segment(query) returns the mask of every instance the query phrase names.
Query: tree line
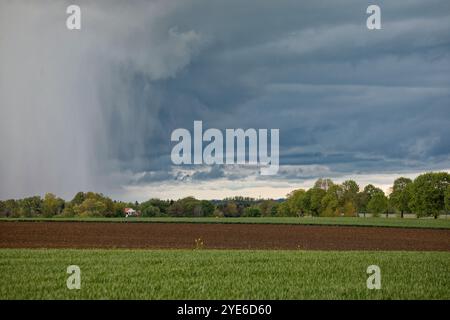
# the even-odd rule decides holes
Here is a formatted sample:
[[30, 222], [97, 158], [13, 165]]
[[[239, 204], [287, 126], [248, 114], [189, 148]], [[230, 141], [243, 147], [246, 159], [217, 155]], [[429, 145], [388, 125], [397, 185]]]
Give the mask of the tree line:
[[297, 189], [289, 193], [285, 199], [257, 199], [245, 197], [226, 198], [222, 200], [199, 200], [192, 197], [187, 197], [177, 200], [164, 200], [153, 198], [141, 203], [116, 201], [99, 193], [91, 192], [78, 192], [71, 201], [66, 201], [49, 192], [42, 198], [38, 196], [0, 201], [0, 216], [7, 217], [124, 217], [124, 208], [132, 208], [138, 211], [145, 217], [228, 217], [291, 216], [316, 216], [333, 217], [346, 216], [350, 217], [368, 213], [374, 216], [396, 214], [403, 218], [405, 213], [413, 213], [419, 217], [432, 216], [436, 218], [440, 215], [450, 211], [450, 174], [443, 172], [432, 172], [418, 176], [414, 181], [408, 178], [402, 177], [395, 180], [387, 196], [383, 190], [370, 184], [361, 189], [355, 181], [347, 180], [340, 184], [335, 183], [330, 179], [318, 179], [312, 188], [307, 190]]

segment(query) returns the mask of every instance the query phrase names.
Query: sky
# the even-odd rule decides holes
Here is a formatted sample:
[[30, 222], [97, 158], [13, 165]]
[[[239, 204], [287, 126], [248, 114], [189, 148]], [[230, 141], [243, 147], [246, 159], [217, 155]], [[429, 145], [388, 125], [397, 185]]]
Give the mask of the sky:
[[[77, 191], [98, 191], [119, 200], [142, 201], [153, 197], [177, 199], [189, 195], [204, 199], [214, 199], [237, 195], [279, 199], [295, 188], [310, 188], [317, 178], [328, 177], [338, 182], [354, 178], [362, 188], [370, 182], [386, 190], [398, 176], [414, 177], [426, 171], [450, 171], [450, 2], [446, 0], [363, 1], [359, 0], [326, 1], [218, 0], [142, 1], [40, 1], [0, 1], [0, 199], [17, 198], [49, 192], [70, 200]], [[280, 168], [277, 175], [261, 176], [256, 168], [243, 165], [174, 165], [169, 157], [174, 144], [170, 139], [173, 130], [184, 127], [192, 132], [194, 120], [202, 120], [204, 128], [253, 128], [280, 129]], [[72, 3], [81, 7], [81, 30], [68, 30], [66, 9]], [[381, 7], [381, 30], [368, 30], [366, 9], [372, 3]]]

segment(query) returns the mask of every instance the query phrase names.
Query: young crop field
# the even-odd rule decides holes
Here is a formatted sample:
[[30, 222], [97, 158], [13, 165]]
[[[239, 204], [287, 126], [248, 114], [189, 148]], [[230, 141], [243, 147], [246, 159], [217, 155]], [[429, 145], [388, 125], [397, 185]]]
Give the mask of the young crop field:
[[[252, 251], [230, 250], [121, 250], [65, 249], [0, 249], [0, 299], [450, 299], [450, 252], [400, 252], [324, 251], [276, 250]], [[369, 290], [366, 285], [368, 276], [366, 272], [368, 265], [379, 265], [381, 272], [381, 290]], [[66, 286], [66, 281], [69, 276], [66, 272], [68, 265], [78, 265], [81, 271], [81, 289], [69, 290]]]
[[377, 217], [378, 218], [369, 217], [365, 218], [361, 217], [337, 217], [333, 218], [321, 217], [240, 217], [236, 218], [228, 217], [224, 218], [206, 217], [140, 217], [118, 218], [92, 217], [88, 218], [72, 217], [74, 218], [66, 217], [38, 218], [0, 218], [0, 221], [38, 221], [49, 222], [53, 221], [94, 222], [116, 222], [139, 223], [219, 223], [223, 224], [227, 223], [238, 224], [289, 224], [312, 225], [360, 226], [389, 227], [414, 228], [431, 228], [450, 229], [450, 219], [444, 216], [439, 219], [425, 218], [418, 219], [418, 218], [393, 218]]

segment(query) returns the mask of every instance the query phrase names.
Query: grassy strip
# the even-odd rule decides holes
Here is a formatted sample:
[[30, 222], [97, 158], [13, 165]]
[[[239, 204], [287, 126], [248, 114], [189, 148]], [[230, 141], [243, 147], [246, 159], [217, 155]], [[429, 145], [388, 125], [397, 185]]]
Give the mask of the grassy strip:
[[124, 218], [83, 218], [75, 217], [71, 218], [63, 217], [54, 217], [52, 218], [0, 218], [0, 221], [34, 221], [38, 222], [42, 221], [77, 222], [112, 222], [135, 223], [209, 223], [260, 224], [290, 224], [313, 225], [359, 226], [388, 227], [417, 228], [427, 228], [450, 229], [450, 219], [436, 219], [424, 218], [420, 219], [412, 218], [407, 218], [403, 219], [397, 218], [365, 218], [343, 217], [332, 218], [320, 217], [260, 217], [252, 218], [248, 217], [230, 218], [200, 217], [193, 218], [191, 217], [156, 217]]
[[[267, 251], [161, 250], [128, 250], [0, 249], [0, 299], [345, 299], [450, 299], [450, 253], [438, 252], [375, 252]], [[373, 263], [381, 268], [382, 290], [368, 290], [366, 286], [367, 277], [366, 268]], [[66, 286], [66, 267], [73, 264], [81, 267], [81, 290], [68, 290]]]

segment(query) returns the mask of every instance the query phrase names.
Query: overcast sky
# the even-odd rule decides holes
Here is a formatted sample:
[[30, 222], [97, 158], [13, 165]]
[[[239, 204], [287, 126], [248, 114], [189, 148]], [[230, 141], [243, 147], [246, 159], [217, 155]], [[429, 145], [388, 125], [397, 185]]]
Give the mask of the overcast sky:
[[[395, 177], [402, 175], [413, 177], [427, 170], [450, 170], [450, 1], [365, 1], [357, 0], [327, 1], [220, 0], [140, 1], [40, 1], [0, 1], [0, 199], [52, 192], [69, 200], [79, 190], [99, 191], [118, 199], [142, 201], [151, 197], [176, 198], [192, 195], [202, 198], [219, 198], [235, 195], [278, 198], [295, 188], [308, 187], [319, 177], [330, 177], [337, 181], [353, 178], [362, 186], [372, 183], [387, 189]], [[230, 166], [173, 166], [170, 159], [171, 148], [170, 133], [177, 128], [193, 129], [193, 120], [202, 120], [204, 128], [280, 128], [280, 169], [277, 176], [261, 177], [254, 168]], [[66, 7], [70, 4], [80, 4], [82, 27], [78, 32], [66, 29]], [[368, 4], [377, 4], [381, 7], [382, 29], [370, 31], [366, 26]]]

